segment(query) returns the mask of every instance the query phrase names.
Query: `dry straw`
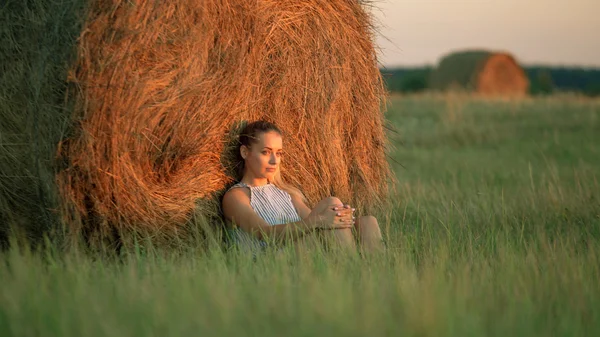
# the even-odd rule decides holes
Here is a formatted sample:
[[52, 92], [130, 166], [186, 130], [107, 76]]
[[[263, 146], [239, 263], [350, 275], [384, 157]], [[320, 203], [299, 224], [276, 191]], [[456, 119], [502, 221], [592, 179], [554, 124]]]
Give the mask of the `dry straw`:
[[69, 164], [58, 176], [67, 222], [75, 233], [91, 229], [104, 236], [116, 230], [155, 233], [167, 237], [180, 232], [195, 209], [207, 216], [219, 215], [217, 198], [235, 178], [226, 174], [231, 171], [230, 140], [235, 138], [235, 126], [241, 121], [265, 119], [276, 123], [284, 132], [285, 155], [282, 174], [284, 179], [304, 192], [310, 203], [326, 196], [335, 195], [368, 211], [374, 211], [385, 200], [390, 174], [384, 151], [386, 144], [382, 111], [384, 92], [376, 60], [371, 19], [360, 3], [354, 0], [284, 0], [262, 1], [235, 0], [119, 1], [96, 0], [91, 2], [89, 16], [79, 41], [78, 61], [70, 76], [78, 88], [75, 135], [62, 143], [59, 153]]
[[494, 53], [488, 57], [484, 65], [477, 78], [477, 92], [486, 95], [498, 95], [521, 96], [527, 95], [529, 87], [529, 81], [525, 72], [519, 65], [512, 55], [505, 53]]

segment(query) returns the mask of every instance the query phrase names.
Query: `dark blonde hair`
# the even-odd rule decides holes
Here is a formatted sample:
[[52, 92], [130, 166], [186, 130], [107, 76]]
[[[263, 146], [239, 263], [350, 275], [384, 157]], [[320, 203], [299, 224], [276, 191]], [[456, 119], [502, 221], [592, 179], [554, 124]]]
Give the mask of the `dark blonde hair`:
[[[239, 135], [239, 145], [236, 152], [236, 156], [240, 164], [238, 166], [238, 181], [243, 178], [245, 166], [245, 162], [241, 155], [241, 146], [245, 146], [249, 148], [258, 141], [261, 134], [269, 132], [275, 132], [283, 137], [282, 131], [274, 124], [270, 122], [262, 120], [258, 120], [247, 124], [242, 130]], [[304, 200], [303, 194], [296, 188], [285, 183], [281, 177], [280, 170], [278, 169], [272, 181], [269, 181], [279, 188], [287, 192]]]

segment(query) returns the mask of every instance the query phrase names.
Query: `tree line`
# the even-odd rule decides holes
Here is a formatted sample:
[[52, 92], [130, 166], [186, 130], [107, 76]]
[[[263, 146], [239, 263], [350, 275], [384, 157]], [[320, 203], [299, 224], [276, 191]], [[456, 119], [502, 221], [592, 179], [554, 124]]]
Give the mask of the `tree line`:
[[[529, 92], [533, 95], [544, 95], [551, 94], [555, 92], [574, 92], [583, 94], [589, 96], [600, 96], [600, 69], [569, 67], [525, 66], [524, 70], [530, 82]], [[425, 91], [429, 89], [429, 81], [433, 67], [428, 66], [423, 67], [380, 69], [388, 90], [391, 92], [411, 93]]]

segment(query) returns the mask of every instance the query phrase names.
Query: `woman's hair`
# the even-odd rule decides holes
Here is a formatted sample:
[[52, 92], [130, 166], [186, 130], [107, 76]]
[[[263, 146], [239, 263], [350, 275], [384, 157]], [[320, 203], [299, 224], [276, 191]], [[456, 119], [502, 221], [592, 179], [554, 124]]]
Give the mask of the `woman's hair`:
[[[244, 174], [244, 160], [241, 156], [240, 149], [242, 145], [246, 146], [249, 148], [256, 143], [261, 134], [269, 132], [275, 132], [281, 136], [283, 136], [282, 131], [273, 123], [266, 121], [259, 120], [247, 124], [242, 130], [239, 136], [239, 145], [236, 152], [236, 155], [239, 162], [238, 168], [238, 180], [241, 180]], [[280, 169], [278, 169], [271, 182], [276, 186], [281, 189], [304, 200], [304, 197], [300, 190], [285, 183], [281, 177]]]
[[274, 124], [270, 122], [266, 121], [259, 120], [254, 122], [249, 123], [242, 129], [240, 133], [239, 138], [240, 147], [243, 145], [249, 147], [257, 141], [260, 134], [268, 132], [275, 132], [280, 135], [282, 135], [281, 130]]

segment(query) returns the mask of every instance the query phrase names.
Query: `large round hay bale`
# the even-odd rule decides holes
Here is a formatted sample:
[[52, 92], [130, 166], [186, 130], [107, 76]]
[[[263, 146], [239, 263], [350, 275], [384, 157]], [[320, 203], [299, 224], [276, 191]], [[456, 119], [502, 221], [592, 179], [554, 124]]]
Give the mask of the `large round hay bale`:
[[432, 89], [443, 90], [459, 89], [471, 91], [485, 95], [522, 96], [528, 93], [529, 82], [524, 70], [519, 66], [514, 57], [507, 53], [483, 51], [466, 51], [451, 54], [442, 58], [437, 68], [432, 72], [430, 81]]
[[58, 175], [66, 221], [73, 233], [90, 230], [103, 235], [118, 231], [150, 232], [168, 237], [180, 233], [195, 210], [207, 216], [219, 214], [218, 197], [235, 178], [231, 176], [228, 142], [235, 135], [235, 126], [241, 121], [265, 119], [279, 124], [285, 135], [284, 179], [303, 190], [310, 204], [332, 194], [369, 211], [374, 211], [385, 199], [390, 176], [385, 154], [386, 141], [382, 111], [384, 90], [377, 65], [370, 17], [357, 0], [277, 0], [149, 1], [91, 0], [86, 24], [79, 39], [78, 59], [70, 77], [78, 88], [74, 134], [61, 144], [60, 155], [68, 165]]

